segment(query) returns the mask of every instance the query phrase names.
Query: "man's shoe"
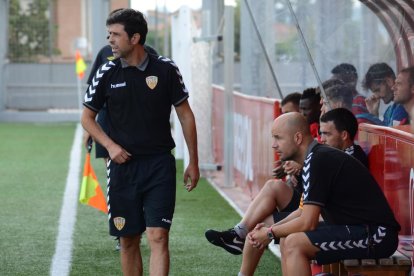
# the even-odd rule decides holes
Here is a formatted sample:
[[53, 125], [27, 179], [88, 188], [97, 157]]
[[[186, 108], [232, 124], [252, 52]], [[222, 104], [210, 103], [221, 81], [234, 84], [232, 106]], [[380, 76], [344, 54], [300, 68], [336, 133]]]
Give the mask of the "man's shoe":
[[223, 248], [230, 253], [235, 255], [239, 255], [242, 254], [245, 239], [240, 238], [233, 228], [231, 228], [231, 229], [223, 231], [218, 231], [211, 229], [210, 229], [205, 232], [205, 236], [209, 242], [215, 245]]
[[116, 242], [115, 250], [118, 251], [121, 249], [120, 240], [120, 239], [121, 238], [117, 237], [115, 238]]

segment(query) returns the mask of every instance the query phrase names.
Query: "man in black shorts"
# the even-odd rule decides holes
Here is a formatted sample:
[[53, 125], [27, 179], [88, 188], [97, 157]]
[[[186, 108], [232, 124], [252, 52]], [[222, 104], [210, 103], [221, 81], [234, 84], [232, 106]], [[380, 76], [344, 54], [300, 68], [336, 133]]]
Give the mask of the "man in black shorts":
[[[398, 232], [400, 228], [386, 199], [379, 186], [366, 167], [360, 162], [342, 151], [317, 143], [311, 136], [308, 125], [304, 117], [298, 113], [288, 113], [280, 116], [274, 121], [272, 129], [273, 147], [282, 160], [292, 160], [302, 164], [303, 207], [296, 210], [285, 219], [269, 227], [259, 223], [253, 231], [248, 234], [247, 239], [253, 247], [261, 249], [268, 244], [276, 237], [283, 238], [281, 242], [282, 262], [282, 270], [284, 275], [311, 275], [309, 263], [313, 258], [320, 264], [332, 263], [342, 259], [359, 258], [379, 258], [391, 256], [398, 246]], [[319, 222], [319, 215], [323, 217], [324, 223]]]
[[[115, 57], [113, 56], [112, 49], [110, 45], [106, 45], [101, 48], [96, 57], [87, 80], [87, 84], [91, 86], [93, 78], [98, 71], [99, 67], [108, 62], [108, 61], [112, 61]], [[105, 104], [104, 107], [98, 112], [96, 120], [104, 132], [109, 136], [109, 125], [107, 121], [107, 109]], [[95, 143], [95, 158], [104, 158], [105, 167], [109, 158], [109, 154], [107, 150], [99, 143]], [[85, 147], [88, 148], [91, 140], [91, 136], [85, 130], [83, 137]], [[144, 45], [144, 48], [147, 53], [159, 56], [157, 52], [151, 47], [147, 45]], [[115, 248], [116, 250], [120, 250], [120, 244], [119, 237], [115, 237], [117, 242]], [[111, 12], [113, 13], [122, 9], [118, 9]]]
[[[265, 185], [249, 206], [248, 210], [241, 221], [233, 228], [224, 231], [208, 230], [205, 235], [212, 243], [225, 249], [232, 254], [239, 254], [243, 253], [243, 259], [240, 271], [240, 275], [253, 275], [264, 250], [257, 250], [248, 245], [243, 246], [245, 237], [247, 233], [243, 236], [241, 230], [247, 228], [247, 231], [252, 230], [255, 225], [263, 220], [273, 212], [273, 214], [274, 222], [278, 222], [294, 211], [298, 208], [302, 190], [301, 183], [295, 183], [294, 188], [289, 186], [283, 181], [279, 179], [270, 179]], [[360, 146], [354, 144], [354, 138], [358, 129], [357, 119], [348, 109], [338, 108], [325, 113], [321, 118], [321, 143], [328, 145], [341, 150], [357, 159], [366, 166], [368, 166], [367, 156]], [[273, 211], [275, 203], [279, 209]], [[292, 178], [288, 181], [296, 180]], [[240, 246], [236, 243], [240, 241]], [[288, 199], [282, 200], [284, 198]]]
[[[194, 116], [188, 102], [188, 93], [177, 66], [169, 59], [148, 54], [143, 47], [147, 33], [147, 23], [142, 13], [132, 9], [124, 9], [110, 14], [106, 22], [109, 34], [108, 40], [115, 58], [100, 67], [85, 95], [84, 108], [82, 116], [82, 125], [93, 138], [107, 149], [110, 157], [108, 164], [108, 200], [110, 235], [121, 237], [121, 264], [124, 275], [142, 275], [143, 271], [140, 247], [141, 234], [146, 231], [151, 251], [149, 271], [151, 275], [168, 275], [169, 265], [168, 233], [172, 223], [175, 204], [176, 179], [175, 158], [170, 154], [175, 145], [171, 135], [170, 118], [171, 106], [174, 105], [183, 130], [189, 153], [189, 164], [184, 173], [185, 188], [190, 191], [196, 187], [199, 177], [196, 128]], [[109, 136], [102, 130], [95, 120], [96, 115], [106, 103], [108, 114]]]

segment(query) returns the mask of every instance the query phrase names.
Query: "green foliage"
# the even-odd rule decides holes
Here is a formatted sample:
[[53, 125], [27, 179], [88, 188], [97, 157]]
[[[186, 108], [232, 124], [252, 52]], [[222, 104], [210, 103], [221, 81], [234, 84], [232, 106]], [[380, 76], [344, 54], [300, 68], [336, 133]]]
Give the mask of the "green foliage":
[[50, 18], [49, 5], [50, 0], [33, 0], [25, 7], [22, 6], [19, 0], [11, 0], [10, 3], [9, 26], [9, 58], [13, 61], [23, 62], [36, 61], [39, 56], [48, 56], [51, 36], [49, 33], [49, 22]]

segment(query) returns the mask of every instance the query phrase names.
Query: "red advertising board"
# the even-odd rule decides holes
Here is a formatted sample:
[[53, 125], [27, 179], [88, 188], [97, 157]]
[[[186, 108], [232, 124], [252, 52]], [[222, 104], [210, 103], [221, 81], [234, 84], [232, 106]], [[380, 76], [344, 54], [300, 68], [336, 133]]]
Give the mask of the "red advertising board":
[[[233, 165], [234, 184], [243, 189], [252, 199], [263, 186], [266, 180], [270, 178], [272, 171], [275, 158], [272, 146], [271, 128], [274, 117], [280, 114], [278, 100], [261, 97], [248, 96], [234, 91], [233, 96], [233, 131], [234, 137], [233, 150], [234, 154]], [[224, 96], [224, 88], [217, 86], [213, 86], [213, 107], [212, 118], [213, 150], [214, 160], [216, 164], [223, 164], [224, 119], [225, 115]]]
[[408, 255], [412, 255], [414, 230], [413, 226], [414, 218], [414, 181], [414, 135], [410, 133], [409, 126], [405, 126], [404, 131], [396, 128], [383, 127], [366, 124], [360, 124], [359, 129], [359, 143], [368, 154], [370, 170], [373, 175], [381, 187], [396, 217], [402, 228], [400, 234], [400, 249]]

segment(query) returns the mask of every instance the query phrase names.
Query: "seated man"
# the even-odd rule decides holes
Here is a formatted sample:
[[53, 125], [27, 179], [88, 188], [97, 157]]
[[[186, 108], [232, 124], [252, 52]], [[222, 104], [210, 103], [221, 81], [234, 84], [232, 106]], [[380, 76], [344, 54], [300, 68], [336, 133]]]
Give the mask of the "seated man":
[[[282, 255], [282, 267], [283, 275], [311, 275], [310, 266], [310, 260], [315, 259], [320, 264], [326, 264], [349, 258], [384, 258], [393, 254], [398, 244], [398, 232], [400, 228], [388, 203], [378, 184], [364, 165], [344, 152], [316, 143], [311, 135], [306, 121], [300, 113], [289, 113], [282, 115], [275, 119], [272, 127], [273, 147], [283, 161], [292, 160], [303, 165], [302, 175], [303, 195], [303, 208], [299, 208], [285, 219], [269, 227], [261, 223], [247, 236], [251, 248], [263, 250], [275, 237], [283, 238]], [[321, 214], [325, 222], [318, 221]]]
[[[363, 84], [364, 88], [371, 90], [373, 94], [369, 97], [366, 98], [366, 102], [369, 112], [375, 116], [379, 116], [380, 99], [385, 103], [383, 104], [388, 104], [392, 102], [394, 98], [394, 94], [391, 88], [394, 86], [396, 77], [392, 68], [385, 63], [378, 63], [371, 65], [367, 72]], [[404, 125], [408, 123], [408, 115], [404, 108], [401, 104], [393, 103], [388, 106], [383, 116], [382, 124], [385, 126], [393, 126]]]
[[394, 102], [402, 105], [410, 116], [414, 106], [414, 66], [411, 67], [407, 68], [401, 70], [396, 79], [395, 84], [392, 88], [394, 92]]
[[352, 112], [347, 109], [343, 108], [337, 108], [329, 111], [320, 117], [320, 129], [321, 143], [326, 144], [330, 146], [341, 150], [350, 155], [354, 157], [361, 162], [364, 166], [368, 168], [368, 159], [365, 153], [362, 148], [358, 145], [354, 144], [354, 139], [357, 133], [358, 129], [358, 124], [356, 119]]
[[[267, 209], [271, 209], [271, 213], [277, 208], [281, 211], [291, 211], [295, 210], [300, 199], [300, 193], [294, 191], [294, 189], [284, 182], [279, 180], [272, 179], [267, 181], [257, 197], [257, 198], [261, 198], [260, 194], [264, 195], [262, 200], [254, 200], [250, 205], [243, 219], [235, 227], [223, 232], [219, 232], [212, 230], [208, 230], [205, 234], [207, 239], [214, 244], [222, 247], [229, 252], [236, 255], [242, 254], [244, 244], [244, 240], [248, 232], [259, 222], [263, 221], [266, 217], [270, 215]], [[281, 105], [282, 113], [293, 112], [299, 112], [299, 101], [301, 97], [300, 93], [291, 93], [282, 100]], [[280, 177], [285, 176], [283, 165], [280, 162], [274, 172], [276, 174]], [[292, 171], [295, 169], [289, 164], [285, 166], [286, 170]], [[267, 198], [268, 193], [274, 193], [274, 196]], [[263, 211], [260, 209], [265, 208]]]
[[351, 86], [346, 84], [344, 85], [336, 85], [332, 86], [325, 90], [326, 99], [322, 99], [322, 104], [321, 113], [323, 114], [329, 110], [341, 107], [350, 110], [355, 116], [357, 118], [358, 124], [360, 123], [383, 124], [378, 118], [373, 115], [369, 113], [361, 113], [355, 114], [353, 107], [353, 100], [354, 88]]
[[299, 108], [299, 112], [303, 114], [307, 120], [310, 127], [311, 133], [314, 138], [318, 138], [319, 126], [319, 119], [321, 112], [320, 94], [316, 92], [316, 88], [309, 88], [304, 90], [300, 100]]
[[282, 99], [281, 104], [281, 110], [282, 114], [290, 112], [298, 112], [299, 110], [299, 106], [301, 97], [301, 93], [297, 92], [295, 92], [290, 94], [289, 94]]
[[[250, 205], [246, 213], [240, 222], [233, 228], [221, 232], [209, 229], [206, 233], [206, 238], [215, 245], [222, 247], [229, 252], [233, 254], [239, 254], [243, 253], [243, 259], [241, 271], [241, 275], [251, 275], [253, 274], [263, 252], [264, 251], [254, 250], [247, 245], [242, 248], [246, 234], [245, 233], [253, 229], [254, 225], [262, 221], [268, 216], [274, 212], [275, 208], [280, 211], [279, 216], [274, 216], [276, 222], [278, 221], [294, 209], [296, 210], [299, 203], [299, 199], [301, 191], [299, 187], [295, 188], [281, 180], [275, 180], [273, 179], [268, 181]], [[339, 108], [340, 109], [330, 111], [322, 116], [321, 127], [322, 132], [321, 135], [322, 142], [345, 151], [359, 160], [363, 163], [367, 164], [367, 157], [359, 146], [354, 145], [353, 140], [357, 131], [358, 126], [355, 118], [351, 112], [345, 109]]]

